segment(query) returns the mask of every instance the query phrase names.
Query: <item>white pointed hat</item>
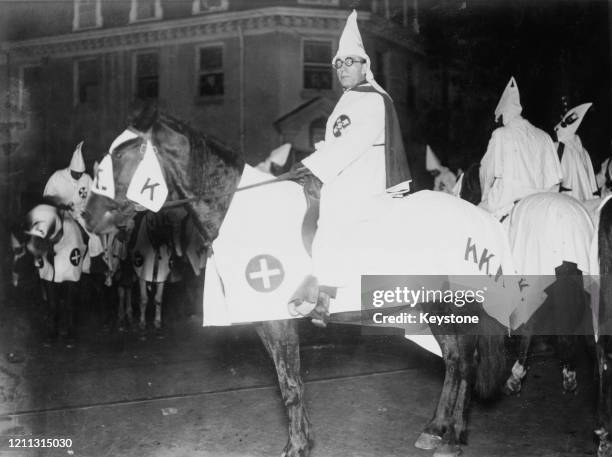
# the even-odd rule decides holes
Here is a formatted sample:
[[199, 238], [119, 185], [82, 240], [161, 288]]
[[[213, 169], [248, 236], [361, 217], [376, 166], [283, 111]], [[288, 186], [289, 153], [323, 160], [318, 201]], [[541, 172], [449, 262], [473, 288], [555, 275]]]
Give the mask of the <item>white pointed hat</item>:
[[560, 123], [556, 125], [554, 129], [557, 136], [557, 141], [562, 142], [571, 139], [575, 134], [589, 108], [592, 106], [592, 103], [584, 103], [569, 110], [565, 115]]
[[495, 120], [496, 120], [503, 115], [503, 122], [505, 126], [513, 119], [520, 115], [522, 111], [522, 107], [520, 103], [520, 96], [517, 83], [514, 77], [511, 77], [504, 91], [501, 96], [497, 106], [495, 109]]
[[71, 171], [80, 172], [85, 172], [85, 166], [81, 150], [84, 141], [81, 141], [76, 147], [71, 160], [69, 168]]
[[25, 234], [38, 237], [43, 239], [55, 236], [61, 228], [61, 223], [59, 219], [58, 213], [56, 208], [50, 205], [44, 204], [40, 204], [33, 208], [26, 216], [26, 227]]
[[440, 170], [441, 168], [441, 164], [438, 158], [433, 151], [429, 145], [427, 145], [426, 148], [426, 170], [429, 171]]
[[362, 38], [357, 23], [357, 11], [353, 10], [347, 19], [344, 29], [340, 38], [338, 50], [332, 60], [332, 64], [339, 58], [344, 58], [347, 56], [357, 56], [366, 60], [366, 80], [378, 91], [387, 93], [382, 88], [375, 80], [371, 68], [371, 62], [370, 58], [366, 52], [364, 47]]

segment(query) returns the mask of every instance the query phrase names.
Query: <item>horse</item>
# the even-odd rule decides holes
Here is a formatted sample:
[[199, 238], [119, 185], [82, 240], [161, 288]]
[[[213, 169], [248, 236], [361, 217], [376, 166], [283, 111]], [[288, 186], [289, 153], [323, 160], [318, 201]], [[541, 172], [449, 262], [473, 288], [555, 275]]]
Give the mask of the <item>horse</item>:
[[[533, 334], [554, 335], [561, 360], [562, 384], [564, 392], [575, 392], [578, 386], [575, 367], [577, 358], [576, 349], [580, 341], [578, 335], [592, 335], [588, 307], [588, 298], [584, 290], [591, 283], [584, 284], [582, 274], [589, 274], [591, 243], [593, 232], [591, 216], [581, 202], [564, 194], [547, 192], [534, 194], [518, 201], [505, 221], [519, 274], [529, 275], [534, 281], [538, 281], [537, 277], [556, 279], [545, 291], [547, 296], [543, 304], [517, 333], [520, 337], [519, 354], [504, 389], [507, 394], [515, 394], [521, 391], [522, 381], [526, 374], [526, 362]], [[471, 164], [462, 177], [459, 186], [459, 196], [475, 205], [481, 202], [481, 189], [479, 175], [479, 163]], [[555, 251], [562, 250], [561, 246], [571, 246], [564, 251], [565, 257], [557, 255]], [[556, 259], [552, 263], [542, 257]], [[549, 224], [555, 220], [554, 228]], [[530, 243], [528, 248], [524, 247], [526, 243]], [[552, 243], [551, 236], [557, 241]]]
[[[254, 229], [271, 214], [278, 215], [278, 208], [264, 199], [255, 199], [262, 187], [252, 190], [255, 203], [245, 203], [244, 192], [237, 196], [238, 184], [247, 176], [256, 176], [257, 186], [270, 177], [246, 165], [241, 157], [217, 139], [198, 132], [179, 120], [146, 108], [111, 145], [110, 152], [101, 163], [83, 216], [90, 230], [102, 234], [127, 224], [146, 203], [159, 209], [165, 203], [184, 205], [204, 239], [212, 243], [213, 252], [206, 267], [205, 288], [213, 287], [217, 269], [237, 267], [237, 259], [222, 259], [219, 241], [228, 234], [227, 223], [234, 217], [237, 204], [252, 212], [253, 220], [240, 219], [239, 230], [246, 238], [245, 229]], [[461, 445], [467, 442], [467, 417], [473, 389], [483, 398], [494, 397], [505, 379], [504, 339], [505, 327], [479, 307], [471, 310], [480, 317], [478, 331], [466, 332], [458, 324], [430, 325], [446, 368], [443, 390], [432, 418], [414, 443], [418, 448], [435, 450], [436, 455], [459, 455]], [[445, 243], [432, 240], [428, 242], [412, 240], [406, 232], [410, 225], [391, 222], [385, 226], [394, 240], [398, 241], [403, 265], [409, 265], [406, 249], [420, 249], [432, 263], [430, 272], [456, 261], [476, 271], [492, 268], [492, 274], [481, 276], [495, 282], [504, 277], [501, 263], [512, 271], [507, 240], [500, 224], [489, 214], [452, 196], [429, 191], [423, 191], [390, 203], [394, 217], [406, 218], [406, 207], [434, 202], [448, 214], [458, 214], [457, 227], [461, 242], [459, 259], [450, 259]], [[304, 388], [300, 372], [299, 338], [295, 319], [288, 318], [259, 319], [256, 325], [257, 332], [274, 363], [282, 396], [289, 421], [289, 437], [283, 451], [285, 457], [309, 456], [313, 443], [310, 420], [304, 404]], [[307, 205], [299, 185], [291, 182], [275, 183], [277, 194], [297, 196], [283, 211], [295, 218], [289, 226], [281, 225], [277, 237], [287, 226], [300, 235], [299, 222]], [[331, 312], [331, 322], [362, 324], [366, 312]], [[458, 309], [455, 303], [422, 303], [434, 315], [440, 316]], [[425, 231], [442, 234], [444, 225], [439, 217], [419, 221]], [[155, 178], [142, 175], [140, 166], [146, 159], [150, 164], [153, 157], [161, 171]], [[308, 257], [299, 237], [292, 247], [297, 256]], [[496, 256], [479, 242], [501, 244]], [[249, 277], [260, 279], [259, 287], [271, 288], [269, 279], [253, 274]], [[127, 197], [134, 189], [143, 199], [137, 204]], [[232, 286], [228, 281], [217, 290], [232, 293]], [[265, 267], [270, 258], [258, 258], [254, 265]], [[154, 189], [167, 189], [167, 195], [159, 199]], [[486, 240], [465, 236], [473, 232], [482, 233]], [[225, 247], [236, 245], [241, 248], [242, 238], [235, 243], [228, 239]], [[393, 311], [399, 312], [408, 308], [398, 305]], [[412, 265], [411, 271], [419, 273], [419, 266]], [[139, 175], [143, 179], [139, 185], [134, 184]], [[513, 307], [500, 311], [509, 314]], [[496, 271], [493, 262], [501, 262]], [[288, 268], [283, 274], [290, 276]], [[217, 256], [216, 263], [209, 262]], [[262, 293], [257, 297], [269, 297]], [[280, 268], [274, 274], [280, 275]]]

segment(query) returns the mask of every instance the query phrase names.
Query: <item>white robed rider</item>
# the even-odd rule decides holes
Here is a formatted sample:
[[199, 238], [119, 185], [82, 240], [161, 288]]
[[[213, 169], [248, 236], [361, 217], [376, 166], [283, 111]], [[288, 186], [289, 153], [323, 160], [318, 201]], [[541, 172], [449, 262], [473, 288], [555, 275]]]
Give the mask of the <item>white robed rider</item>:
[[554, 129], [557, 139], [556, 146], [561, 165], [563, 176], [561, 191], [582, 201], [594, 198], [598, 188], [592, 163], [588, 152], [582, 145], [580, 138], [576, 132], [592, 103], [585, 103], [573, 108], [566, 113], [560, 123]]
[[[55, 171], [51, 176], [47, 182], [43, 194], [44, 197], [61, 208], [68, 210], [74, 219], [85, 229], [85, 224], [81, 213], [85, 208], [92, 183], [92, 178], [85, 171], [85, 166], [81, 149], [84, 141], [81, 141], [76, 147], [69, 165], [69, 167]], [[100, 239], [97, 235], [88, 232], [89, 239], [88, 244], [88, 253], [90, 257], [94, 257], [103, 253], [103, 247]]]
[[[303, 315], [312, 313], [318, 299], [320, 304], [313, 312], [318, 316], [326, 316], [330, 297], [334, 298], [336, 288], [345, 285], [343, 264], [351, 261], [344, 255], [352, 249], [349, 239], [355, 224], [364, 217], [364, 207], [375, 197], [390, 191], [407, 191], [411, 177], [395, 110], [391, 98], [374, 80], [369, 57], [365, 50], [357, 24], [357, 12], [353, 11], [348, 18], [339, 42], [339, 48], [332, 62], [344, 91], [327, 122], [325, 140], [316, 144], [314, 152], [297, 165], [296, 169], [312, 175], [322, 182], [318, 225], [312, 247], [313, 275], [308, 277], [291, 300], [296, 309], [289, 309]], [[316, 316], [313, 323], [325, 325]]]
[[558, 191], [562, 178], [561, 168], [553, 141], [547, 133], [534, 126], [521, 116], [522, 108], [517, 84], [513, 76], [505, 89], [495, 110], [495, 121], [503, 125], [493, 131], [485, 154], [481, 161], [480, 176], [482, 199], [480, 206], [487, 210], [500, 220], [507, 216], [517, 201], [531, 194], [548, 191]]
[[457, 176], [448, 168], [442, 165], [440, 161], [429, 145], [426, 145], [426, 170], [434, 176], [434, 185], [433, 190], [452, 194], [457, 181]]

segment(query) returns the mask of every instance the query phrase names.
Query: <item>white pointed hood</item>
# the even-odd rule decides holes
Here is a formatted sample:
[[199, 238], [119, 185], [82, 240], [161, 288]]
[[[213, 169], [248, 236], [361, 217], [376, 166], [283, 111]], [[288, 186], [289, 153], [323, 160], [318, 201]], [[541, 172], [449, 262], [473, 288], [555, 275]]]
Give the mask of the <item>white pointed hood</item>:
[[359, 31], [357, 21], [357, 13], [354, 9], [347, 19], [345, 26], [339, 41], [339, 46], [335, 56], [332, 58], [332, 64], [339, 58], [344, 58], [348, 56], [356, 56], [361, 57], [366, 60], [366, 80], [378, 91], [386, 93], [382, 88], [375, 80], [371, 68], [371, 61], [365, 50], [360, 32]]
[[47, 239], [56, 236], [61, 228], [61, 222], [56, 208], [50, 205], [44, 204], [38, 205], [29, 212], [26, 217], [26, 227], [25, 234], [38, 237], [42, 239]]
[[568, 111], [561, 122], [555, 126], [554, 130], [556, 134], [558, 142], [563, 142], [573, 138], [585, 115], [588, 110], [592, 105], [592, 103], [586, 103], [576, 106]]
[[439, 160], [429, 145], [427, 145], [426, 148], [426, 170], [428, 171], [441, 170], [442, 166]]
[[69, 168], [71, 171], [80, 172], [85, 172], [85, 166], [81, 150], [82, 146], [84, 142], [82, 140], [76, 147], [71, 160]]
[[519, 116], [522, 111], [522, 107], [520, 103], [520, 96], [517, 83], [513, 76], [511, 78], [501, 96], [497, 106], [495, 109], [495, 120], [496, 120], [503, 115], [503, 124], [506, 125], [512, 120]]

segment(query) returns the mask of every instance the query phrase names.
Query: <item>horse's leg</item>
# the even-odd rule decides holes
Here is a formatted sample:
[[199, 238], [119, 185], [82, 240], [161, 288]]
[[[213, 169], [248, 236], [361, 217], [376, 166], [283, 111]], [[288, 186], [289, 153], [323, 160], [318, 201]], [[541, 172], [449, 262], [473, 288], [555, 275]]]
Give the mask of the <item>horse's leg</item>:
[[140, 308], [140, 317], [139, 326], [141, 330], [146, 330], [146, 310], [148, 302], [147, 284], [145, 280], [139, 278], [139, 290], [140, 296], [139, 294]]
[[453, 415], [461, 383], [460, 366], [460, 356], [459, 341], [456, 335], [435, 335], [441, 347], [445, 366], [445, 376], [442, 391], [435, 411], [434, 416], [415, 442], [415, 446], [420, 449], [429, 450], [435, 449], [441, 446], [453, 446], [456, 442], [455, 432], [453, 424]]
[[555, 330], [558, 354], [561, 360], [563, 387], [565, 393], [575, 392], [578, 386], [576, 375], [577, 350], [582, 341], [578, 335], [584, 333], [586, 329], [582, 328], [582, 324], [585, 320], [585, 316], [589, 319], [588, 307], [585, 295], [582, 273], [574, 263], [564, 262], [555, 270], [557, 278], [552, 294], [555, 306], [554, 313]]
[[157, 282], [156, 285], [156, 289], [154, 297], [155, 313], [154, 324], [155, 328], [159, 330], [161, 328], [162, 318], [162, 302], [164, 287], [165, 282]]
[[460, 378], [455, 407], [454, 406], [453, 419], [455, 432], [454, 434], [457, 440], [457, 444], [467, 444], [467, 433], [468, 415], [472, 392], [474, 388], [475, 368], [475, 353], [478, 336], [474, 335], [463, 335], [457, 337], [459, 349], [459, 370]]
[[117, 314], [118, 330], [121, 332], [125, 331], [125, 327], [127, 318], [126, 311], [126, 298], [125, 289], [119, 285], [113, 285], [112, 287], [116, 289], [116, 295], [118, 302], [118, 316]]
[[283, 453], [283, 457], [305, 457], [309, 455], [312, 444], [312, 435], [310, 429], [310, 423], [303, 399], [304, 389], [300, 371], [299, 337], [297, 331], [297, 323], [294, 319], [263, 322], [257, 326], [257, 331], [262, 341], [273, 361], [276, 369], [281, 392], [289, 420], [289, 437]]
[[132, 327], [133, 320], [132, 297], [132, 287], [127, 287], [119, 286], [119, 290], [121, 290], [124, 296], [125, 304], [125, 312], [127, 320], [127, 324]]

